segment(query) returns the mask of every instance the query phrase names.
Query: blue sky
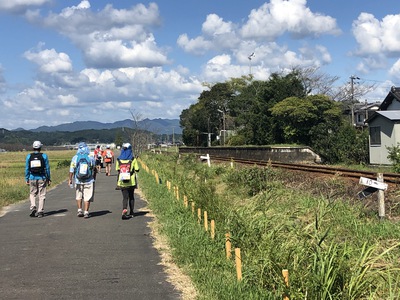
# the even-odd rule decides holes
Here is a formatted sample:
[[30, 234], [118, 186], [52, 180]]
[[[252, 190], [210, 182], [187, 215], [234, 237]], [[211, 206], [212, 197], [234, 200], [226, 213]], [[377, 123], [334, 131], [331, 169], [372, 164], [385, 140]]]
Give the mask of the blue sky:
[[[49, 126], [83, 120], [113, 122], [133, 117], [177, 119], [184, 109], [195, 103], [204, 87], [202, 83], [220, 82], [251, 73], [256, 79], [267, 80], [272, 72], [287, 72], [293, 68], [317, 68], [319, 72], [339, 77], [335, 85], [342, 86], [348, 84], [351, 75], [359, 76], [361, 82], [375, 84], [375, 89], [358, 100], [372, 102], [383, 100], [391, 86], [400, 86], [400, 11], [396, 0], [271, 0], [267, 1], [211, 0], [116, 1], [108, 0], [75, 1], [41, 0], [0, 0], [1, 49], [0, 54], [0, 101], [2, 108], [0, 128], [13, 129], [21, 127], [29, 130], [45, 124]], [[249, 61], [248, 56], [254, 52], [255, 56]]]

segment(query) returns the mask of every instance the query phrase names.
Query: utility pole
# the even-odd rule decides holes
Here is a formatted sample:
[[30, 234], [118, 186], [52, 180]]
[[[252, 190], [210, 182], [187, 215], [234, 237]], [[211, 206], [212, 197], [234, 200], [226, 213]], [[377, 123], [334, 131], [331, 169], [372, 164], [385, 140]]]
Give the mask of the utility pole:
[[223, 121], [223, 146], [225, 146], [226, 136], [226, 126], [225, 122], [226, 124], [225, 115], [225, 110], [223, 110], [217, 109], [218, 112], [222, 113]]
[[353, 127], [355, 123], [354, 110], [354, 80], [359, 80], [360, 78], [356, 76], [352, 75], [351, 77], [350, 75], [351, 91], [351, 119], [352, 125]]

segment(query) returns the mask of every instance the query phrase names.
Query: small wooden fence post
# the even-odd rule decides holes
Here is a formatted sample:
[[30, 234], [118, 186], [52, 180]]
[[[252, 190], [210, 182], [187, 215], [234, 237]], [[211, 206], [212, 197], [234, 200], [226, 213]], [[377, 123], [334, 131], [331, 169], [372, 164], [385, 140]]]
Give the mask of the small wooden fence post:
[[202, 223], [201, 222], [201, 208], [198, 208], [197, 212], [198, 220], [198, 224]]
[[204, 228], [207, 233], [208, 230], [208, 215], [207, 211], [204, 211]]
[[[282, 274], [284, 278], [285, 285], [288, 287], [289, 285], [289, 273], [287, 269], [283, 269], [285, 270], [282, 270]], [[283, 296], [283, 300], [289, 300], [289, 298], [285, 293]]]
[[231, 248], [230, 233], [226, 233], [225, 236], [225, 243], [226, 255], [227, 259], [230, 259], [231, 255]]
[[240, 248], [235, 248], [235, 262], [236, 266], [237, 280], [240, 281], [242, 280], [242, 268], [241, 255]]

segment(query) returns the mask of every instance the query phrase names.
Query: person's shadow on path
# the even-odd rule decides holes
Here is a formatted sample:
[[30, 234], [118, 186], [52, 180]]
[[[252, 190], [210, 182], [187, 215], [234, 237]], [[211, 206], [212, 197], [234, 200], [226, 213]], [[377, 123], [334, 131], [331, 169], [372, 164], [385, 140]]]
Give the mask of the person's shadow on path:
[[90, 212], [90, 216], [93, 217], [97, 217], [102, 216], [113, 212], [109, 211], [110, 210], [102, 210], [100, 211], [94, 211]]
[[64, 213], [68, 211], [68, 209], [58, 209], [60, 210], [55, 210], [46, 212], [45, 211], [44, 216], [49, 216], [53, 215], [60, 214]]

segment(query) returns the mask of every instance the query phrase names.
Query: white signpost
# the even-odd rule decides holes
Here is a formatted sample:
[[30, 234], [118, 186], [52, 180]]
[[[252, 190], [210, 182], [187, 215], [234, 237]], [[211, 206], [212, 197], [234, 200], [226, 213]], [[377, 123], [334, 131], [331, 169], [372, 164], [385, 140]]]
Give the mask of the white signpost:
[[383, 173], [378, 173], [377, 180], [375, 180], [363, 177], [360, 177], [359, 183], [368, 187], [358, 194], [360, 198], [363, 198], [375, 192], [376, 191], [378, 191], [378, 214], [380, 219], [383, 219], [385, 216], [385, 214], [384, 191], [388, 189], [388, 184], [384, 183], [383, 177]]
[[380, 182], [376, 180], [370, 179], [371, 178], [360, 177], [359, 184], [361, 184], [367, 186], [373, 187], [379, 190], [387, 190], [388, 186], [389, 185], [383, 182]]
[[207, 160], [208, 166], [210, 167], [211, 166], [210, 161], [210, 157], [208, 153], [206, 156], [200, 156], [200, 159], [203, 160]]

